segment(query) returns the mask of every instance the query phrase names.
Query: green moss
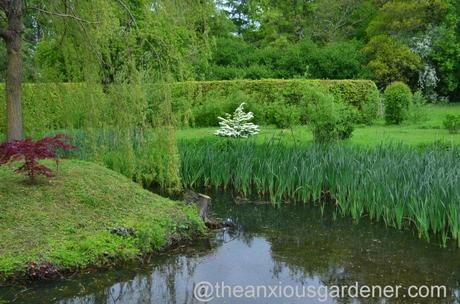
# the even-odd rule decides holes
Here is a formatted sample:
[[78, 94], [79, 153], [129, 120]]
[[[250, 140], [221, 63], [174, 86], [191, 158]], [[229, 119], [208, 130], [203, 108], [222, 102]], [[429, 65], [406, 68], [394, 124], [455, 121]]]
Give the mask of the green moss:
[[[36, 185], [28, 185], [26, 178], [16, 174], [9, 167], [0, 167], [0, 279], [23, 272], [31, 261], [49, 262], [63, 269], [71, 269], [105, 265], [121, 260], [130, 259], [142, 253], [149, 252], [163, 248], [173, 240], [185, 238], [204, 231], [204, 227], [194, 206], [172, 201], [149, 192], [117, 173], [91, 163], [67, 160], [61, 163], [57, 176], [50, 180], [43, 179]], [[113, 227], [125, 227], [134, 229], [135, 235], [131, 237], [123, 237], [109, 233]]]

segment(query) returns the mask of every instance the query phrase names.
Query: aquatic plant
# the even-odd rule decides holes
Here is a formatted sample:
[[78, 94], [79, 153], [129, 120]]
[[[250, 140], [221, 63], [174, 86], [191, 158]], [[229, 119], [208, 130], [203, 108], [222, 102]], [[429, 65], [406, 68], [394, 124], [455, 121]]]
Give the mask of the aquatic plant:
[[384, 145], [373, 148], [364, 148], [335, 145], [329, 147], [309, 146], [287, 146], [273, 142], [260, 145], [249, 141], [239, 142], [224, 140], [216, 142], [180, 142], [179, 147], [182, 161], [181, 174], [183, 184], [187, 187], [208, 187], [230, 189], [238, 192], [242, 195], [264, 197], [276, 204], [285, 201], [324, 204], [328, 202], [335, 205], [338, 215], [350, 215], [356, 222], [365, 215], [374, 221], [383, 221], [386, 225], [400, 229], [408, 227], [415, 227], [420, 237], [429, 240], [432, 234], [438, 235], [445, 246], [450, 238], [456, 240], [460, 247], [460, 149], [456, 147], [429, 147], [422, 150], [399, 145]]

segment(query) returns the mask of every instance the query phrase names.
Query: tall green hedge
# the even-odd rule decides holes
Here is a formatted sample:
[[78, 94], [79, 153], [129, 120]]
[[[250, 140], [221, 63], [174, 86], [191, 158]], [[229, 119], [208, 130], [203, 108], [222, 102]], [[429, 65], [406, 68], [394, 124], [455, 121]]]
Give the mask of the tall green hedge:
[[[376, 116], [379, 100], [379, 93], [374, 82], [367, 80], [295, 80], [250, 80], [187, 82], [181, 82], [170, 84], [170, 94], [177, 124], [183, 126], [203, 126], [215, 124], [217, 115], [221, 115], [223, 111], [232, 111], [242, 101], [249, 99], [253, 102], [249, 108], [260, 116], [274, 108], [289, 108], [300, 104], [305, 88], [315, 88], [326, 90], [331, 93], [337, 98], [351, 105], [357, 109], [362, 122], [370, 122]], [[151, 85], [146, 88], [147, 95], [146, 100], [149, 106], [144, 109], [135, 109], [128, 106], [130, 100], [125, 100], [132, 89], [132, 94], [137, 94], [136, 87], [124, 87], [123, 97], [113, 93], [117, 89], [79, 83], [45, 83], [40, 84], [23, 84], [23, 99], [24, 127], [27, 134], [49, 130], [69, 128], [80, 128], [90, 121], [92, 127], [97, 126], [97, 120], [108, 119], [116, 112], [123, 111], [130, 112], [136, 112], [135, 116], [140, 114], [139, 121], [155, 112], [165, 96], [165, 89], [159, 85]], [[0, 132], [5, 133], [6, 123], [5, 110], [5, 102], [1, 102], [0, 111]], [[0, 96], [5, 96], [3, 83], [0, 87]], [[224, 107], [215, 105], [221, 101]], [[202, 111], [209, 114], [199, 116]], [[264, 108], [257, 108], [263, 104]], [[265, 119], [260, 123], [267, 123]], [[148, 113], [139, 113], [144, 110]]]
[[[210, 106], [208, 103], [216, 103], [229, 96], [235, 95], [235, 92], [242, 92], [247, 99], [254, 101], [258, 104], [270, 104], [277, 103], [281, 100], [287, 107], [301, 104], [304, 91], [307, 88], [317, 88], [331, 93], [335, 98], [351, 105], [360, 113], [360, 122], [369, 123], [376, 117], [379, 106], [379, 92], [374, 82], [369, 80], [316, 80], [294, 79], [286, 80], [274, 79], [272, 80], [235, 80], [213, 81], [196, 81], [180, 82], [171, 84], [171, 89], [172, 99], [174, 103], [175, 111], [178, 115], [178, 122], [183, 125], [194, 125], [194, 108]], [[234, 107], [239, 101], [232, 104], [229, 108]], [[200, 122], [196, 125], [203, 125]]]
[[[51, 130], [70, 128], [80, 128], [90, 120], [100, 118], [99, 113], [104, 111], [107, 105], [107, 100], [101, 86], [90, 86], [80, 83], [48, 83], [44, 84], [24, 84], [22, 101], [23, 109], [23, 121], [26, 134]], [[0, 133], [5, 133], [6, 125], [6, 102], [1, 102], [0, 115]], [[4, 84], [0, 84], [0, 96], [5, 96], [5, 88]]]

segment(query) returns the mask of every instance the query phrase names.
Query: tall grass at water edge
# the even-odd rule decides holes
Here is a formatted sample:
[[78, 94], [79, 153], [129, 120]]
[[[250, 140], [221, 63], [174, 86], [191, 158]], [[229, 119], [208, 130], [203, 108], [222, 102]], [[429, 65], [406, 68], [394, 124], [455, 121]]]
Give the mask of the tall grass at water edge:
[[268, 198], [274, 203], [289, 201], [309, 203], [314, 202], [323, 206], [328, 202], [335, 203], [339, 215], [349, 215], [356, 221], [365, 215], [374, 221], [384, 221], [386, 225], [400, 229], [414, 226], [420, 237], [429, 241], [433, 234], [438, 236], [445, 247], [450, 240], [455, 240], [460, 247], [460, 147], [439, 147], [433, 146], [423, 149], [412, 148], [400, 145], [384, 145], [373, 148], [348, 147], [339, 145], [326, 147], [312, 146], [288, 146], [275, 143], [260, 145], [247, 141], [185, 142], [178, 144], [182, 162], [181, 177], [185, 187], [217, 187], [229, 188], [246, 196], [255, 195]]

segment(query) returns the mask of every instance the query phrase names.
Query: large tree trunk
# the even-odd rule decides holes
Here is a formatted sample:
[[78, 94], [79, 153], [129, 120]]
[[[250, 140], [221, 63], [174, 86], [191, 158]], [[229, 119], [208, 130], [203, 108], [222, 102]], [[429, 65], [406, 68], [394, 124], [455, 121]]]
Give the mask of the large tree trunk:
[[8, 58], [6, 86], [7, 112], [8, 140], [17, 140], [22, 139], [23, 134], [22, 123], [21, 91], [22, 75], [21, 39], [20, 34], [7, 43], [7, 52]]
[[7, 101], [7, 140], [13, 140], [22, 139], [23, 134], [22, 119], [21, 96], [22, 70], [22, 56], [21, 51], [23, 26], [22, 22], [23, 16], [23, 0], [0, 0], [0, 6], [4, 11], [8, 20], [8, 27], [0, 29], [0, 35], [6, 43], [7, 53], [6, 97]]
[[15, 140], [22, 139], [23, 133], [22, 111], [21, 102], [22, 65], [22, 56], [21, 51], [23, 26], [22, 21], [22, 0], [13, 0], [9, 12], [7, 13], [8, 19], [8, 27], [10, 35], [9, 39], [6, 40], [7, 54], [7, 58], [8, 62], [7, 67], [6, 88], [7, 108], [7, 114], [8, 140]]

